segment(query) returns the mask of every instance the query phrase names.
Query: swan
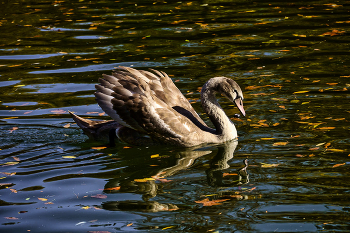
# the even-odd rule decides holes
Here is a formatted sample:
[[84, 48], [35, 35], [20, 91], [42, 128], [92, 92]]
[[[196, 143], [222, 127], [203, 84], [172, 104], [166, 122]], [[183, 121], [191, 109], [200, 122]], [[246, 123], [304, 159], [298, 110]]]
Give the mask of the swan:
[[124, 142], [136, 145], [167, 144], [182, 147], [189, 147], [211, 143], [217, 144], [232, 140], [237, 138], [237, 131], [235, 126], [225, 113], [217, 101], [216, 94], [222, 94], [235, 104], [244, 117], [245, 113], [243, 106], [243, 93], [238, 84], [230, 78], [222, 77], [215, 77], [206, 82], [201, 90], [201, 98], [202, 108], [209, 117], [216, 129], [207, 126], [166, 73], [151, 69], [152, 72], [126, 67], [120, 67], [110, 75], [103, 75], [96, 87], [95, 97], [97, 102], [104, 112], [108, 114], [113, 120], [107, 121], [94, 121], [82, 118], [70, 112], [75, 122], [90, 137], [97, 139], [108, 136], [111, 142], [115, 136]]

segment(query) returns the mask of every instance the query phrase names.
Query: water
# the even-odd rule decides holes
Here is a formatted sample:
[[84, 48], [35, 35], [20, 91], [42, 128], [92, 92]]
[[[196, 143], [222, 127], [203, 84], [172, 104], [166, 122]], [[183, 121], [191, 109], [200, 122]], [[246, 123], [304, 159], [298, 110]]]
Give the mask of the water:
[[[346, 232], [350, 229], [349, 206], [349, 103], [350, 6], [348, 1], [257, 1], [153, 1], [136, 1], [131, 2], [47, 1], [6, 1], [1, 3], [0, 40], [0, 153], [1, 157], [0, 230], [6, 232], [114, 232], [125, 231], [246, 232]], [[220, 102], [235, 123], [240, 137], [238, 143], [187, 149], [167, 147], [137, 147], [119, 144], [114, 148], [99, 149], [104, 143], [89, 140], [74, 123], [67, 111], [71, 110], [82, 116], [97, 119], [108, 119], [95, 102], [93, 92], [99, 77], [121, 65], [144, 69], [153, 68], [167, 72], [197, 111], [201, 112], [199, 88], [211, 77], [224, 76], [234, 79], [243, 89], [247, 118], [236, 119], [232, 116], [239, 111], [223, 97]], [[239, 172], [248, 158], [247, 173]], [[201, 115], [210, 125], [209, 118]]]

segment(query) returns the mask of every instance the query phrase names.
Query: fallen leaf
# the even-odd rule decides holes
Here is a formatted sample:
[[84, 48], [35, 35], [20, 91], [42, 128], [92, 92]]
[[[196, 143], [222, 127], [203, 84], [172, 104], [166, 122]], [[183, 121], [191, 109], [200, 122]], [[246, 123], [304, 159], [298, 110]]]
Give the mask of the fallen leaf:
[[159, 154], [155, 154], [150, 156], [152, 157], [150, 158], [154, 158], [159, 157]]
[[119, 186], [115, 187], [102, 189], [105, 191], [118, 190], [120, 190], [121, 187]]
[[88, 206], [84, 206], [84, 207], [81, 208], [83, 209], [88, 209], [92, 208]]
[[261, 163], [261, 167], [266, 168], [276, 167], [280, 165], [278, 164], [271, 164]]
[[65, 111], [60, 109], [58, 110], [53, 110], [49, 112], [51, 112], [57, 114], [63, 114], [67, 112]]
[[333, 168], [345, 165], [347, 163], [343, 163], [341, 164], [337, 164], [333, 165]]
[[329, 148], [328, 150], [327, 148], [327, 151], [340, 152], [344, 152], [344, 150], [340, 149]]
[[90, 197], [96, 198], [103, 199], [107, 198], [107, 195], [99, 194], [97, 194]]
[[2, 165], [9, 166], [10, 166], [18, 164], [20, 162], [7, 162], [4, 164]]
[[69, 128], [70, 127], [70, 123], [67, 124], [62, 127], [66, 128]]
[[151, 181], [156, 179], [152, 178], [144, 178], [142, 179], [134, 179], [135, 182], [146, 182]]
[[91, 149], [100, 150], [107, 148], [108, 147], [91, 147]]
[[223, 177], [233, 175], [239, 175], [236, 173], [223, 173]]
[[328, 130], [335, 129], [335, 127], [321, 127], [317, 128], [317, 130]]
[[15, 189], [10, 189], [11, 192], [16, 193], [17, 193], [17, 190]]
[[293, 92], [293, 94], [306, 93], [310, 91], [296, 91], [298, 92]]
[[5, 219], [12, 220], [17, 220], [19, 218], [13, 217], [4, 217]]
[[132, 224], [134, 223], [131, 223], [127, 224], [127, 227], [134, 225]]
[[207, 197], [206, 199], [199, 201], [195, 201], [196, 203], [200, 203], [204, 205], [202, 206], [209, 206], [220, 205], [223, 203], [220, 203], [228, 200], [231, 200], [229, 199], [224, 199], [214, 200], [210, 201]]
[[314, 150], [318, 150], [319, 148], [320, 147], [316, 147], [312, 148], [309, 148], [309, 150], [313, 151]]
[[283, 146], [288, 144], [288, 142], [276, 142], [272, 145], [275, 146]]
[[49, 199], [43, 198], [38, 198], [38, 200], [43, 201], [47, 201]]
[[73, 156], [62, 156], [62, 158], [72, 158], [72, 159], [77, 157]]
[[18, 129], [18, 127], [13, 127], [8, 131], [11, 133], [14, 131]]

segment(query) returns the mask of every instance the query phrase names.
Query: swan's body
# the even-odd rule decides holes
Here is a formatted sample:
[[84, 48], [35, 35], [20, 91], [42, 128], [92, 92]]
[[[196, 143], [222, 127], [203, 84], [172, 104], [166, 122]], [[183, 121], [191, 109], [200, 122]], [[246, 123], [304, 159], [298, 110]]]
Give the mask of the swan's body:
[[227, 97], [231, 101], [235, 103], [243, 115], [245, 115], [242, 101], [243, 97], [241, 89], [236, 82], [228, 78], [222, 77], [216, 77], [209, 80], [203, 87], [201, 93], [201, 99], [203, 108], [215, 126], [215, 129], [209, 128], [199, 116], [188, 101], [174, 84], [166, 73], [153, 70], [154, 73], [125, 67], [121, 67], [111, 75], [104, 75], [99, 80], [100, 84], [96, 86], [95, 96], [99, 105], [114, 121], [95, 123], [92, 121], [84, 123], [84, 119], [72, 114], [73, 118], [84, 131], [88, 132], [90, 123], [95, 128], [101, 125], [105, 128], [115, 129], [116, 136], [122, 141], [132, 144], [162, 144], [175, 145], [185, 147], [189, 147], [205, 143], [220, 143], [237, 138], [237, 132], [235, 127], [218, 103], [215, 94], [220, 93]]

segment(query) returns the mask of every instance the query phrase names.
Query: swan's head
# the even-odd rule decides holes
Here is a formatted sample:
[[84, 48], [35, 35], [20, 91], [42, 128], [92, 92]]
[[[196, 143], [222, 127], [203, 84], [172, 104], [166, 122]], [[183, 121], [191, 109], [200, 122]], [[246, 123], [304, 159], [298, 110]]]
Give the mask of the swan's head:
[[243, 105], [243, 99], [244, 99], [242, 91], [240, 87], [234, 80], [224, 77], [220, 77], [221, 79], [219, 83], [218, 81], [217, 91], [224, 95], [225, 96], [232, 102], [234, 102], [237, 107], [240, 111], [243, 116], [245, 116], [245, 111]]

